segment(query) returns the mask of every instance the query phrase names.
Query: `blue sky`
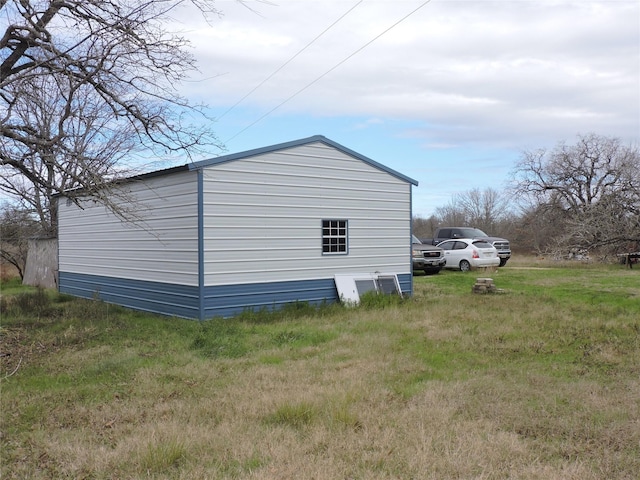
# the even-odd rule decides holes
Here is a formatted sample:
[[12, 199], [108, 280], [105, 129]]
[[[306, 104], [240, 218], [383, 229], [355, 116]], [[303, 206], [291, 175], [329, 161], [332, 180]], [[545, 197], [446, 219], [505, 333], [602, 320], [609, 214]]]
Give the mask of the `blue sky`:
[[209, 157], [256, 148], [320, 134], [420, 182], [414, 190], [414, 215], [428, 216], [454, 196], [474, 188], [509, 188], [509, 175], [523, 150], [552, 147], [560, 141], [572, 142], [580, 132], [615, 136], [637, 145], [640, 137], [640, 3], [636, 0], [569, 1], [557, 0], [468, 1], [464, 0], [301, 0], [245, 1], [220, 0], [215, 4], [224, 14], [205, 21], [192, 11], [182, 10], [173, 26], [190, 40], [199, 68], [179, 89], [191, 101], [208, 103], [210, 115], [217, 119], [213, 127], [227, 151], [212, 151]]

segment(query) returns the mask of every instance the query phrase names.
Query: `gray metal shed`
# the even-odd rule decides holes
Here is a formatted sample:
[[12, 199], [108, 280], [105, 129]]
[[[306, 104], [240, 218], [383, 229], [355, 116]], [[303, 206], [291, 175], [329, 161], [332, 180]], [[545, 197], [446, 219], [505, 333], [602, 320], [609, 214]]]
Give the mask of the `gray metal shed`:
[[133, 196], [141, 223], [127, 223], [88, 199], [80, 207], [61, 198], [59, 202], [59, 291], [87, 298], [96, 298], [142, 310], [197, 319], [232, 316], [246, 309], [275, 308], [294, 301], [317, 303], [339, 299], [333, 277], [338, 274], [383, 273], [397, 275], [403, 293], [412, 293], [411, 236], [411, 192], [417, 182], [320, 135], [190, 164], [136, 177], [120, 186]]

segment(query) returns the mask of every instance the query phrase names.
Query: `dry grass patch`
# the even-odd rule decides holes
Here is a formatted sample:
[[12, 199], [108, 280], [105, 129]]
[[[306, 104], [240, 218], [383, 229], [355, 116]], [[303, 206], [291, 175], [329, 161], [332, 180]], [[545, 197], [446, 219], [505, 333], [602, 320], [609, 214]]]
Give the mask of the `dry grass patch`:
[[592, 267], [575, 270], [500, 269], [493, 276], [506, 295], [472, 295], [471, 288], [477, 275], [454, 272], [415, 278], [416, 295], [408, 301], [311, 313], [264, 317], [256, 316], [203, 323], [140, 315], [88, 304], [60, 303], [66, 312], [52, 319], [16, 317], [3, 326], [3, 344], [17, 352], [40, 343], [52, 347], [38, 350], [11, 377], [2, 372], [1, 478], [299, 479], [400, 479], [487, 478], [568, 479], [635, 478], [640, 468], [640, 306], [629, 300], [639, 279], [626, 271]]

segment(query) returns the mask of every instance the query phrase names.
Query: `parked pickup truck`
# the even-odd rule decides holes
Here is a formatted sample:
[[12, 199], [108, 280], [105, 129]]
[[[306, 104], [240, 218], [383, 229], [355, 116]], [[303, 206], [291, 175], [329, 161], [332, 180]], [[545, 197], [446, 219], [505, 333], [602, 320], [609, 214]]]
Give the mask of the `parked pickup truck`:
[[483, 239], [489, 242], [497, 249], [501, 267], [505, 265], [511, 256], [510, 244], [508, 240], [497, 237], [491, 237], [481, 230], [476, 228], [464, 227], [443, 227], [436, 230], [434, 238], [430, 239], [422, 239], [423, 244], [437, 245], [445, 240], [462, 238], [477, 239]]
[[420, 270], [424, 271], [427, 274], [436, 274], [444, 267], [445, 263], [444, 253], [443, 249], [432, 245], [433, 244], [424, 244], [414, 235], [412, 238], [412, 255], [413, 271]]

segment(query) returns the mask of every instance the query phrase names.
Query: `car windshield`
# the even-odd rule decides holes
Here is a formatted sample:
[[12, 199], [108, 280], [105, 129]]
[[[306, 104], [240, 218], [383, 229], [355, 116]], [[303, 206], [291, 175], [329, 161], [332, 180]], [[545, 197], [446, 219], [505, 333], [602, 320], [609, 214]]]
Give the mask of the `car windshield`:
[[422, 242], [414, 235], [412, 235], [412, 243], [417, 244], [421, 244]]
[[462, 232], [463, 238], [487, 237], [488, 235], [481, 230], [476, 228], [464, 228], [460, 229]]

